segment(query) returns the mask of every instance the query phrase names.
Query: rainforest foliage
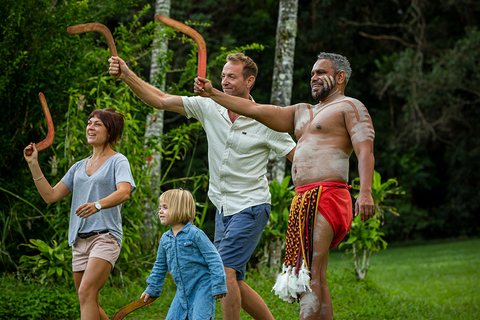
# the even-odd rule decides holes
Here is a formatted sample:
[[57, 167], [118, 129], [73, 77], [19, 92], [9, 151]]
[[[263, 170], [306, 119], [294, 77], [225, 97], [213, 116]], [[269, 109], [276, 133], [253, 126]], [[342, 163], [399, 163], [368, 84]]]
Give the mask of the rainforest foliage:
[[[69, 199], [46, 206], [36, 190], [21, 151], [28, 143], [42, 141], [46, 135], [46, 125], [38, 98], [38, 92], [44, 92], [55, 123], [56, 134], [53, 146], [40, 152], [40, 164], [49, 182], [56, 184], [73, 162], [88, 155], [90, 151], [84, 137], [85, 119], [94, 108], [114, 107], [127, 115], [127, 128], [118, 150], [129, 157], [139, 190], [124, 207], [124, 247], [115, 272], [122, 277], [138, 269], [137, 261], [153, 261], [160, 227], [154, 217], [145, 217], [145, 206], [155, 209], [155, 199], [161, 190], [175, 186], [194, 190], [203, 229], [211, 235], [214, 209], [206, 197], [208, 178], [205, 135], [196, 122], [171, 113], [165, 113], [165, 136], [144, 140], [146, 115], [153, 110], [136, 97], [124, 85], [107, 74], [109, 53], [101, 36], [93, 33], [72, 36], [66, 33], [67, 26], [89, 22], [105, 23], [114, 35], [119, 55], [127, 61], [132, 69], [148, 81], [154, 25], [154, 1], [124, 0], [67, 1], [63, 0], [2, 0], [0, 4], [0, 102], [2, 113], [0, 120], [0, 269], [15, 270], [23, 263], [32, 266], [37, 262], [20, 256], [37, 254], [39, 259], [52, 250], [61, 258], [68, 226]], [[480, 227], [476, 214], [480, 209], [480, 200], [474, 189], [480, 179], [478, 132], [480, 128], [480, 55], [479, 2], [462, 0], [422, 1], [327, 0], [323, 1], [299, 1], [292, 103], [305, 102], [314, 103], [310, 94], [310, 71], [318, 53], [324, 51], [341, 53], [349, 58], [353, 72], [345, 93], [362, 101], [368, 108], [376, 130], [375, 151], [376, 169], [385, 179], [394, 178], [406, 193], [391, 200], [399, 215], [386, 215], [382, 230], [387, 241], [397, 241], [478, 235]], [[226, 52], [243, 50], [256, 61], [260, 71], [252, 94], [259, 103], [268, 103], [270, 99], [274, 59], [278, 1], [172, 0], [170, 17], [190, 25], [202, 34], [207, 44], [208, 77], [220, 88], [220, 73]], [[196, 62], [195, 46], [185, 38], [168, 30], [158, 36], [170, 38], [169, 52], [161, 64], [169, 93], [191, 95]], [[149, 186], [149, 168], [144, 163], [158, 149], [165, 155], [162, 165], [165, 175], [161, 186]], [[63, 260], [49, 253], [51, 264], [58, 273], [58, 282], [63, 281]], [[350, 167], [350, 180], [358, 176], [356, 160], [353, 155]], [[32, 248], [41, 245], [45, 253]]]

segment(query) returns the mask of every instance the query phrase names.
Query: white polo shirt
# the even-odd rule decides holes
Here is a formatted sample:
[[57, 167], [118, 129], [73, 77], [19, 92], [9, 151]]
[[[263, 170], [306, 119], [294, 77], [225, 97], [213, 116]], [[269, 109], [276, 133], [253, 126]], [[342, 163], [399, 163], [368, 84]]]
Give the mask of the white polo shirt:
[[280, 157], [287, 155], [296, 145], [288, 133], [277, 132], [250, 118], [241, 116], [232, 124], [228, 114], [228, 110], [211, 99], [197, 96], [191, 97], [182, 97], [184, 107], [188, 118], [195, 118], [201, 123], [206, 133], [208, 144], [208, 156], [210, 176], [208, 196], [219, 211], [223, 211], [225, 216], [232, 215], [252, 206], [266, 203], [270, 204], [271, 200], [267, 179], [265, 175], [270, 150], [272, 150]]

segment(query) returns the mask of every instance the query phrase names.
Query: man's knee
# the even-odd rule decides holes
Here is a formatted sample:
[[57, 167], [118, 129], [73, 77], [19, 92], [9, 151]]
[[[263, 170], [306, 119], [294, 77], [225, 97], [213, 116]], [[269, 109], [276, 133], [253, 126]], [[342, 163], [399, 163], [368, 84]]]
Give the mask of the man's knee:
[[227, 282], [232, 281], [237, 281], [236, 276], [237, 271], [235, 269], [228, 267], [224, 267], [226, 275], [227, 281]]

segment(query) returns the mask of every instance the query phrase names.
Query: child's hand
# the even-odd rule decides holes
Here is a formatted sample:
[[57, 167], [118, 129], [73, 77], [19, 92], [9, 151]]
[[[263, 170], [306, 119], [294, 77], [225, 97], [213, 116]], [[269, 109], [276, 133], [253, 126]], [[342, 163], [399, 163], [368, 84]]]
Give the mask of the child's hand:
[[224, 294], [215, 295], [214, 298], [215, 296], [215, 300], [221, 299], [225, 297], [227, 293], [222, 293]]
[[[148, 293], [144, 292], [143, 292], [140, 299], [143, 299], [145, 303], [150, 299], [148, 298], [152, 298], [151, 297]], [[155, 302], [155, 299], [157, 299], [152, 297], [153, 300], [149, 303], [145, 305], [148, 306], [150, 306], [151, 305], [154, 300]]]

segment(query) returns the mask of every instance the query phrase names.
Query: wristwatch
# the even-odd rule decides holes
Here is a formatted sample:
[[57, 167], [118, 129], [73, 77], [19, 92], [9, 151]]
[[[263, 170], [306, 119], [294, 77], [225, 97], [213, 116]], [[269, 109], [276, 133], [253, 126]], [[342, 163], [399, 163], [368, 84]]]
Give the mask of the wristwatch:
[[103, 208], [102, 207], [100, 203], [99, 202], [95, 202], [94, 204], [96, 209], [99, 211]]

